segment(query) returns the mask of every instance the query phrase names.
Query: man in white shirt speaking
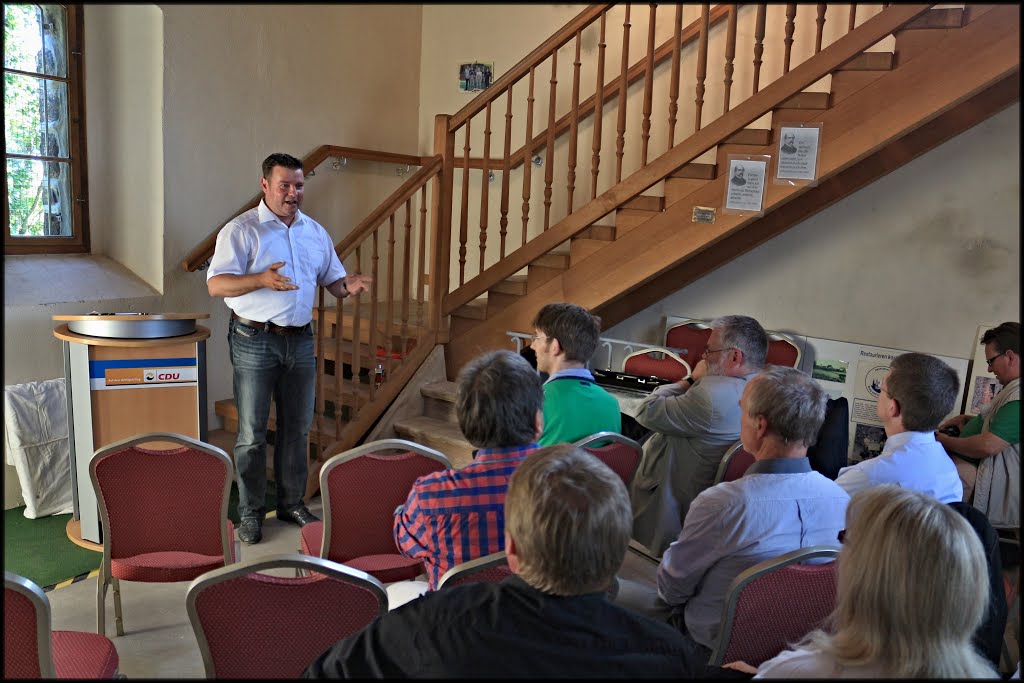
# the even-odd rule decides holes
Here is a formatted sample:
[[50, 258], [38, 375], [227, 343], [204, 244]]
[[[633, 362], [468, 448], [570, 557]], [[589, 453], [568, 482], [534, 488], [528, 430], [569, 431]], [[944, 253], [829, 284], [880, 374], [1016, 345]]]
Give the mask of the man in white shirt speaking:
[[933, 496], [943, 503], [962, 501], [963, 488], [955, 465], [933, 433], [953, 409], [959, 387], [959, 380], [955, 370], [939, 359], [926, 354], [913, 352], [901, 355], [894, 359], [886, 376], [882, 380], [876, 413], [883, 424], [887, 439], [880, 455], [840, 470], [836, 482], [851, 495], [862, 489], [881, 484], [892, 483]]

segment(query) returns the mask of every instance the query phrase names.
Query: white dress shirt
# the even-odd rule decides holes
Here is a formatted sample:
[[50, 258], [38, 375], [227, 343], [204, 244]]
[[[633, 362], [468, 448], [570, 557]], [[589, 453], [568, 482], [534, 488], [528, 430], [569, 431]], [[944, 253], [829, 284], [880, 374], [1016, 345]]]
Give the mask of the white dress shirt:
[[346, 272], [337, 256], [330, 236], [320, 224], [298, 211], [290, 228], [286, 225], [261, 201], [258, 207], [245, 212], [226, 224], [217, 236], [216, 247], [207, 272], [207, 280], [221, 274], [245, 275], [263, 272], [273, 263], [282, 261], [286, 264], [276, 272], [290, 278], [300, 289], [281, 291], [264, 288], [236, 297], [225, 297], [225, 304], [239, 316], [258, 322], [271, 322], [283, 326], [303, 326], [311, 321], [317, 286], [329, 285], [345, 276]]
[[815, 649], [799, 648], [795, 650], [787, 650], [760, 665], [754, 678], [888, 678], [875, 663], [858, 666], [842, 666], [831, 656]]
[[665, 552], [657, 574], [658, 595], [668, 604], [683, 607], [687, 630], [695, 641], [711, 649], [717, 637], [724, 604], [731, 581], [743, 571], [760, 562], [800, 548], [817, 545], [838, 546], [837, 534], [845, 525], [845, 511], [850, 497], [834, 482], [812, 470], [808, 458], [758, 460], [736, 481], [721, 483], [702, 492], [692, 504], [679, 537]]
[[857, 491], [878, 485], [891, 483], [930, 495], [943, 503], [960, 502], [963, 497], [963, 488], [954, 463], [932, 432], [901, 432], [888, 438], [880, 455], [857, 464], [840, 470], [836, 482], [852, 496]]

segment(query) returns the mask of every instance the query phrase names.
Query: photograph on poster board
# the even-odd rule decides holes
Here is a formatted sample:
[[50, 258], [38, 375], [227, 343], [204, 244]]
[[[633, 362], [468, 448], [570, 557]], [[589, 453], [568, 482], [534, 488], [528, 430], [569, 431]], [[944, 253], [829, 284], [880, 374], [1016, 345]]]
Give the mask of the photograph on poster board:
[[460, 92], [475, 92], [484, 90], [489, 87], [493, 79], [494, 67], [494, 62], [471, 62], [460, 64], [459, 69], [458, 88]]
[[729, 210], [762, 213], [764, 183], [766, 174], [767, 160], [735, 159], [730, 159], [729, 166], [729, 180], [727, 184], [725, 208]]
[[[978, 414], [980, 407], [989, 401], [1001, 388], [994, 376], [987, 368], [985, 346], [981, 344], [981, 338], [987, 330], [995, 328], [995, 324], [978, 325], [973, 347], [974, 351], [970, 375], [965, 381], [965, 387], [967, 391], [967, 395], [964, 405], [964, 413], [969, 414]], [[991, 396], [978, 396], [979, 391], [987, 393], [991, 389], [990, 382], [997, 382], [997, 387]]]
[[785, 127], [780, 127], [780, 143], [776, 178], [782, 180], [817, 180], [817, 163], [819, 151], [820, 127], [811, 126], [803, 127]]
[[813, 379], [844, 384], [846, 383], [849, 363], [847, 361], [832, 359], [814, 359], [812, 375]]
[[852, 458], [857, 461], [876, 457], [882, 452], [887, 437], [884, 428], [876, 426], [857, 424], [855, 430], [853, 451]]
[[993, 377], [987, 376], [976, 376], [974, 380], [971, 403], [968, 412], [975, 415], [980, 413], [983, 406], [991, 401], [995, 396], [1002, 389], [1002, 385]]

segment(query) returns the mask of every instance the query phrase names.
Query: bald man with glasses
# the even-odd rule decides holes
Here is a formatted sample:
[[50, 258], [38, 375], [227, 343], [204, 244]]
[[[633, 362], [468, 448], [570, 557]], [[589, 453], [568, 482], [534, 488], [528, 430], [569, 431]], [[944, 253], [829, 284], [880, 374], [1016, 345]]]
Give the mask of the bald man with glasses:
[[634, 517], [634, 538], [657, 557], [678, 537], [691, 502], [704, 490], [711, 486], [724, 453], [740, 436], [741, 414], [739, 400], [748, 380], [763, 369], [768, 348], [768, 335], [757, 321], [747, 316], [731, 315], [713, 320], [707, 349], [689, 376], [679, 382], [658, 387], [640, 406], [636, 416], [636, 422], [655, 433], [644, 443], [644, 453], [631, 487]]

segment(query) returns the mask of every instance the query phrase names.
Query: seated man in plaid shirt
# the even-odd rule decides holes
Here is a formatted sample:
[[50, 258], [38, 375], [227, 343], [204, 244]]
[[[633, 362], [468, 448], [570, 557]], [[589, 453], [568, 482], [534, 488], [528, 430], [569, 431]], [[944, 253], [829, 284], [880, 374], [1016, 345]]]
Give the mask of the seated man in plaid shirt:
[[[526, 360], [512, 351], [497, 351], [482, 355], [468, 364], [459, 375], [456, 405], [458, 423], [465, 437], [477, 449], [473, 462], [465, 467], [425, 475], [415, 482], [405, 504], [396, 511], [394, 534], [399, 550], [408, 557], [423, 559], [429, 583], [417, 591], [436, 589], [441, 576], [451, 567], [504, 549], [504, 505], [509, 478], [524, 458], [539, 447], [536, 442], [543, 430], [543, 392], [539, 376]], [[389, 589], [389, 602], [397, 595]]]

